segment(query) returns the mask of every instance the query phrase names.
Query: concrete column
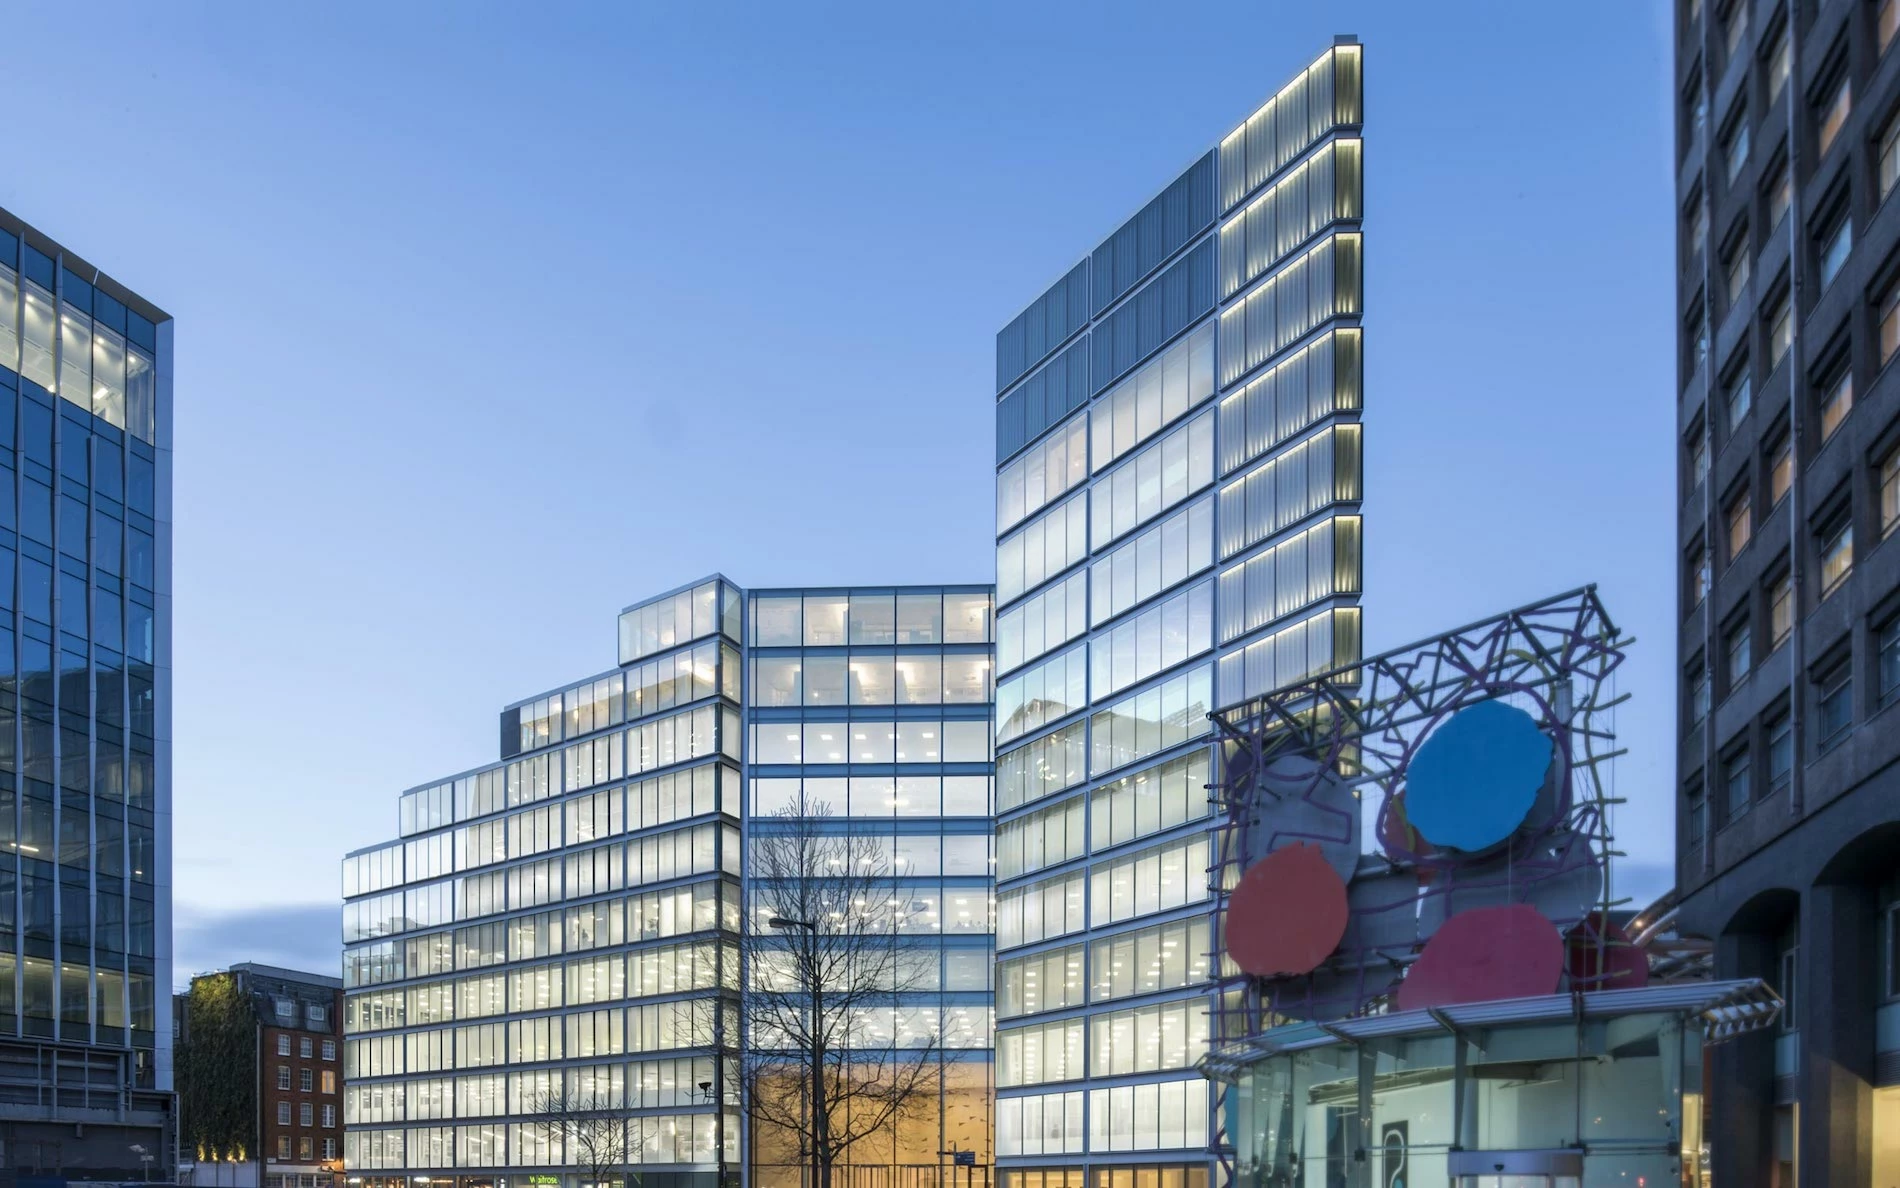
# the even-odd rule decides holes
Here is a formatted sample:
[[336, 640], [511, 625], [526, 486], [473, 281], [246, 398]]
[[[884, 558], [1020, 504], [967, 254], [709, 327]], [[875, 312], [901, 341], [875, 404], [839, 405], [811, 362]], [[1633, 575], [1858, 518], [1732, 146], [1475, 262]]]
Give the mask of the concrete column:
[[[1774, 1081], [1774, 1043], [1777, 1032], [1771, 1029], [1747, 1034], [1711, 1047], [1707, 1053], [1711, 1099], [1708, 1135], [1714, 1184], [1722, 1188], [1771, 1188], [1773, 1163]], [[1777, 950], [1773, 936], [1750, 933], [1729, 933], [1717, 937], [1715, 955], [1718, 978], [1769, 978]]]
[[1877, 964], [1876, 905], [1872, 887], [1847, 884], [1814, 885], [1802, 899], [1799, 936], [1797, 1014], [1800, 1030], [1800, 1059], [1798, 1067], [1798, 1181], [1802, 1188], [1864, 1188], [1871, 1183], [1872, 1106]]

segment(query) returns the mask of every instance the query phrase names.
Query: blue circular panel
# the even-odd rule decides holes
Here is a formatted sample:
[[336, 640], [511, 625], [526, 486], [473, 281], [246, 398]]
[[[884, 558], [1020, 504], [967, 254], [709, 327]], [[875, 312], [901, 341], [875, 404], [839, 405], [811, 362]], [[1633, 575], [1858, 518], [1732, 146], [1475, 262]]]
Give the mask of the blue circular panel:
[[1552, 760], [1552, 744], [1527, 713], [1501, 701], [1484, 701], [1460, 710], [1436, 729], [1413, 756], [1408, 767], [1405, 792], [1406, 815], [1411, 825], [1433, 844], [1471, 852], [1485, 849], [1507, 839], [1532, 807]]

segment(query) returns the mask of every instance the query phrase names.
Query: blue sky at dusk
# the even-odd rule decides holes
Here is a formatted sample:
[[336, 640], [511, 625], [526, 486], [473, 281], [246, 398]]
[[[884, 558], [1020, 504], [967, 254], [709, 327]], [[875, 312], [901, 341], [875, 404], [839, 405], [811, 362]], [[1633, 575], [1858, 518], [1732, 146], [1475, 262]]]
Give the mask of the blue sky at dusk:
[[1622, 890], [1641, 898], [1668, 885], [1673, 750], [1672, 208], [1667, 15], [1662, 3], [1293, 4], [367, 5], [30, 6], [7, 15], [9, 44], [43, 47], [0, 74], [0, 106], [14, 115], [0, 202], [176, 316], [175, 832], [179, 975], [249, 958], [334, 969], [339, 855], [395, 834], [397, 791], [495, 758], [499, 707], [612, 665], [618, 608], [716, 569], [747, 585], [990, 580], [994, 332], [1342, 31], [1367, 45], [1366, 648], [1376, 651], [1592, 580], [1638, 646], [1619, 684], [1635, 698], [1619, 711]]

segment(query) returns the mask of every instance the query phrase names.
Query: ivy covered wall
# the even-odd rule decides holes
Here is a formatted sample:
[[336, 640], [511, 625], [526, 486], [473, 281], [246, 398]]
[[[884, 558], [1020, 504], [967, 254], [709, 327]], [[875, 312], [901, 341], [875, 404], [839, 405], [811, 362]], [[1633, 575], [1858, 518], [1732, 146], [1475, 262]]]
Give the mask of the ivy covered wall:
[[257, 1158], [257, 1032], [250, 999], [233, 973], [221, 973], [194, 978], [187, 996], [185, 1038], [176, 1057], [179, 1082], [184, 1145], [202, 1161]]

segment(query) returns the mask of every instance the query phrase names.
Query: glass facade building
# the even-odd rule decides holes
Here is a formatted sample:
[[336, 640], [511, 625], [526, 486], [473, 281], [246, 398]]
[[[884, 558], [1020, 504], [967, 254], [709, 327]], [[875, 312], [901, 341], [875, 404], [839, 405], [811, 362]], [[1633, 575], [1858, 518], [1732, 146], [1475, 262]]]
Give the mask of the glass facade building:
[[1025, 1188], [1201, 1188], [1216, 1148], [1233, 1150], [1214, 1087], [1193, 1066], [1206, 1049], [1210, 962], [1208, 792], [1214, 758], [1209, 712], [1359, 658], [1361, 565], [1362, 50], [1341, 38], [1000, 331], [997, 341], [997, 1162], [1007, 1183]]
[[[760, 816], [786, 821], [785, 807], [825, 802], [842, 827], [888, 840], [909, 896], [892, 942], [929, 955], [938, 979], [867, 1023], [865, 1040], [890, 1050], [942, 1030], [946, 1086], [988, 1092], [990, 589], [983, 587], [747, 593], [719, 576], [629, 607], [619, 618], [618, 667], [503, 710], [499, 761], [401, 794], [398, 840], [352, 853], [344, 862], [345, 1162], [368, 1185], [452, 1181], [460, 1188], [490, 1188], [505, 1180], [579, 1185], [635, 1177], [648, 1188], [708, 1186], [736, 1177], [746, 1145], [742, 1101], [746, 835]], [[934, 1163], [949, 1120], [852, 1154], [865, 1164]], [[987, 1133], [986, 1102], [963, 1092], [936, 1111], [947, 1119], [977, 1110], [972, 1132]], [[599, 1125], [623, 1126], [616, 1158], [595, 1159]], [[584, 1143], [570, 1116], [593, 1117]]]
[[[887, 891], [893, 993], [863, 1008], [852, 1025], [862, 1046], [888, 1049], [875, 1062], [888, 1077], [917, 1076], [920, 1102], [890, 1123], [866, 1126], [832, 1170], [831, 1187], [935, 1184], [950, 1150], [971, 1152], [982, 1166], [991, 1165], [993, 892], [991, 725], [993, 651], [990, 586], [754, 591], [750, 598], [749, 844], [772, 846], [771, 835], [803, 830], [816, 838], [860, 838], [852, 845], [819, 843], [811, 853], [850, 854], [889, 875], [875, 881]], [[750, 1182], [758, 1188], [794, 1188], [807, 1181], [799, 1128], [783, 1126], [760, 1110], [752, 1119]], [[770, 978], [779, 953], [796, 940], [770, 928], [778, 897], [761, 893], [772, 863], [748, 864], [749, 924], [759, 976]], [[780, 1057], [764, 1037], [755, 1037], [761, 1059]]]
[[11, 1167], [95, 1178], [141, 1178], [147, 1170], [133, 1143], [168, 1168], [171, 1065], [170, 633], [171, 321], [166, 314], [10, 214], [0, 209], [0, 461], [9, 471], [0, 484], [0, 828], [0, 1136]]

